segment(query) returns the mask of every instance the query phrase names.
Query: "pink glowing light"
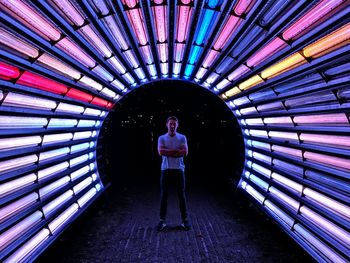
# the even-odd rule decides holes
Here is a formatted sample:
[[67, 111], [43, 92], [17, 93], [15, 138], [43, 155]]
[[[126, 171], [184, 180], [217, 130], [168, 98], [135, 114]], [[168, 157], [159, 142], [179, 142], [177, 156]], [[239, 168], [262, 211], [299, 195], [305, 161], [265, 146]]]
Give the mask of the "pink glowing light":
[[23, 20], [27, 23], [34, 29], [42, 35], [51, 40], [57, 41], [61, 37], [61, 32], [54, 27], [44, 18], [35, 10], [28, 4], [21, 0], [16, 1], [0, 0], [0, 3], [9, 10], [22, 20]]
[[236, 14], [240, 16], [248, 12], [250, 8], [254, 2], [253, 0], [240, 0], [237, 4], [234, 9]]
[[216, 41], [213, 46], [215, 50], [221, 50], [226, 44], [231, 35], [234, 33], [240, 23], [241, 19], [235, 16], [230, 16], [230, 17], [227, 21], [224, 27], [220, 33]]
[[146, 33], [145, 26], [143, 22], [141, 11], [138, 7], [137, 9], [134, 9], [127, 11], [127, 15], [132, 25], [132, 27], [140, 44], [142, 45], [146, 45], [148, 41], [147, 38]]
[[235, 70], [231, 73], [229, 74], [227, 78], [231, 81], [238, 79], [239, 77], [243, 75], [249, 71], [251, 70], [246, 66], [242, 64], [241, 66], [240, 66]]
[[158, 44], [158, 50], [161, 62], [166, 62], [168, 58], [168, 45], [166, 44]]
[[306, 33], [310, 29], [319, 21], [329, 15], [332, 10], [336, 8], [341, 4], [347, 0], [323, 0], [303, 16], [299, 19], [290, 27], [282, 35], [285, 40], [293, 40], [297, 38], [301, 35]]
[[189, 24], [192, 11], [192, 7], [190, 6], [180, 6], [178, 7], [178, 11], [177, 30], [177, 35], [176, 39], [178, 42], [182, 42], [186, 41], [186, 37], [188, 32]]
[[263, 61], [267, 59], [272, 55], [283, 48], [287, 46], [287, 44], [282, 40], [278, 38], [276, 38], [268, 44], [263, 48], [256, 53], [250, 58], [247, 61], [247, 65], [251, 67], [254, 67], [259, 64]]
[[138, 0], [124, 0], [122, 1], [124, 5], [126, 5], [130, 8], [132, 8], [136, 6], [138, 4]]
[[158, 41], [162, 43], [167, 40], [167, 18], [166, 7], [164, 6], [156, 6], [151, 9], [153, 9], [153, 13], [155, 20], [157, 35], [157, 37]]
[[210, 67], [219, 53], [220, 52], [218, 52], [214, 50], [210, 50], [210, 51], [204, 61], [202, 66], [206, 68]]

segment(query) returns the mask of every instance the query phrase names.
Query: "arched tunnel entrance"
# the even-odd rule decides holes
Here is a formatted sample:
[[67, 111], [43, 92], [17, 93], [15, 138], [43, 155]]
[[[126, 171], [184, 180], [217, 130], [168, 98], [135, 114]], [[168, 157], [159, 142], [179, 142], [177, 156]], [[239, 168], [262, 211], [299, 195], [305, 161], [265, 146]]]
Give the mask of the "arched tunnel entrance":
[[[191, 233], [168, 233], [174, 244], [197, 244], [194, 254], [173, 250], [174, 257], [191, 254], [193, 261], [208, 260], [214, 254], [213, 261], [233, 260], [243, 255], [242, 261], [254, 255], [242, 251], [259, 251], [258, 243], [278, 248], [270, 253], [279, 256], [278, 246], [256, 238], [260, 230], [269, 228], [260, 221], [257, 228], [239, 225], [240, 236], [235, 234], [234, 219], [257, 208], [315, 260], [322, 262], [348, 262], [350, 253], [350, 113], [350, 0], [270, 1], [246, 0], [225, 1], [221, 0], [83, 0], [17, 1], [0, 0], [0, 262], [32, 262], [79, 220], [84, 229], [76, 228], [85, 241], [90, 239], [85, 229], [96, 230], [92, 236], [100, 251], [105, 246], [109, 252], [117, 249], [118, 259], [131, 260], [127, 256], [130, 248], [133, 252], [147, 243], [137, 241], [153, 231], [136, 227], [147, 224], [143, 221], [135, 222], [133, 215], [144, 209], [144, 203], [148, 201], [143, 219], [153, 224], [158, 190], [151, 187], [159, 174], [159, 159], [155, 150], [155, 138], [164, 132], [164, 119], [171, 113], [180, 117], [180, 131], [189, 136], [190, 154], [186, 159], [188, 184], [192, 194], [200, 182], [217, 194], [199, 192], [190, 198], [195, 225]], [[166, 239], [153, 239], [153, 233], [149, 239], [161, 250], [152, 247], [152, 251], [169, 251], [161, 245], [168, 244]], [[239, 189], [240, 197], [224, 197], [224, 189]], [[141, 195], [146, 187], [134, 188], [136, 182], [150, 184], [148, 194]], [[99, 238], [112, 235], [112, 248]], [[232, 246], [248, 239], [245, 250]], [[146, 254], [129, 253], [139, 261]], [[116, 234], [112, 230], [120, 226], [126, 231]], [[90, 222], [84, 214], [98, 215]], [[114, 225], [103, 222], [109, 215]], [[179, 97], [176, 102], [166, 90]], [[192, 98], [190, 104], [180, 104], [188, 98]], [[281, 242], [277, 236], [272, 236], [273, 241]], [[244, 140], [244, 150], [237, 150], [240, 146]], [[126, 206], [115, 207], [115, 201]], [[249, 214], [240, 221], [248, 222]], [[280, 254], [283, 260], [290, 257]], [[257, 261], [264, 259], [257, 254]]]
[[158, 137], [167, 132], [166, 120], [169, 116], [176, 115], [179, 120], [179, 132], [186, 135], [190, 153], [185, 159], [187, 182], [192, 185], [205, 184], [222, 190], [226, 187], [236, 188], [243, 170], [244, 158], [244, 143], [241, 130], [231, 110], [214, 94], [194, 84], [182, 81], [169, 81], [158, 81], [144, 86], [130, 93], [119, 102], [114, 112], [109, 115], [100, 134], [101, 138], [103, 157], [99, 167], [106, 167], [106, 175], [113, 185], [119, 185], [126, 181], [157, 184], [159, 180], [161, 159], [157, 150]]

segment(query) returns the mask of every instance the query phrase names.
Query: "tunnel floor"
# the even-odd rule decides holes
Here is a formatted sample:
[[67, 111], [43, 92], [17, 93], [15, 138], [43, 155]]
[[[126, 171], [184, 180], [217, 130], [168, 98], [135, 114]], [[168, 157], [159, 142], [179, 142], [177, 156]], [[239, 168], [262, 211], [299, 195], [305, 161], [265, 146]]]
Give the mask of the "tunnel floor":
[[168, 228], [163, 232], [157, 233], [159, 194], [156, 187], [135, 186], [130, 188], [125, 188], [117, 193], [109, 190], [87, 211], [42, 255], [38, 258], [37, 262], [203, 262], [313, 262], [310, 257], [275, 225], [258, 210], [246, 201], [234, 201], [236, 195], [219, 194], [200, 188], [190, 189], [188, 196], [188, 203], [192, 227], [191, 231], [185, 231], [180, 228], [180, 215], [175, 191], [171, 192], [169, 197], [167, 222]]

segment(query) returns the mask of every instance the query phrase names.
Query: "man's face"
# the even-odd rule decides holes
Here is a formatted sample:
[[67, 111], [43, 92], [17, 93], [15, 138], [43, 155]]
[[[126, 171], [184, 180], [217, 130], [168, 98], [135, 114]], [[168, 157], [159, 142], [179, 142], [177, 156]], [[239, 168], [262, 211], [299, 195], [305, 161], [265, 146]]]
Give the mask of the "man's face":
[[178, 126], [178, 122], [174, 120], [169, 120], [167, 123], [168, 132], [172, 134], [174, 134], [176, 131]]

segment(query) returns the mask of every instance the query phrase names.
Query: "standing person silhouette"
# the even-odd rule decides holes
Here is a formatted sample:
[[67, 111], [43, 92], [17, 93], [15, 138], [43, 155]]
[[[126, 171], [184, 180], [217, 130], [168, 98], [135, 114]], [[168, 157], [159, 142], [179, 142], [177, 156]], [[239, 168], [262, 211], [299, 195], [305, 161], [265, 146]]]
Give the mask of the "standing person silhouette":
[[164, 230], [166, 226], [165, 219], [166, 219], [167, 207], [168, 187], [170, 181], [174, 182], [176, 186], [179, 200], [182, 222], [181, 226], [186, 230], [190, 230], [191, 227], [188, 220], [187, 206], [185, 192], [185, 176], [184, 172], [185, 168], [183, 157], [188, 155], [188, 149], [186, 136], [177, 132], [178, 124], [178, 119], [174, 116], [170, 116], [167, 120], [166, 124], [168, 131], [166, 134], [160, 136], [158, 140], [158, 152], [160, 156], [162, 156], [161, 172], [160, 185], [161, 194], [160, 211], [160, 220], [157, 227], [158, 232]]

